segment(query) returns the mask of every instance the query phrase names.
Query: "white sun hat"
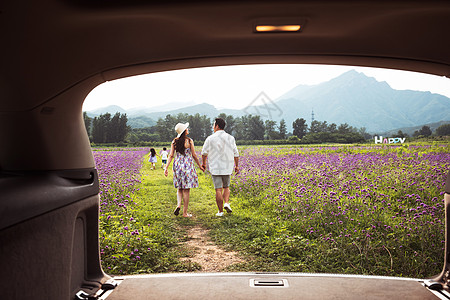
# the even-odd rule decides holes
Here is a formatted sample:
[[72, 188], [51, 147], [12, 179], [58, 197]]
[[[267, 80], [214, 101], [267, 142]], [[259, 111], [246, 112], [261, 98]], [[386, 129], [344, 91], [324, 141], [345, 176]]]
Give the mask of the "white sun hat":
[[179, 123], [175, 126], [175, 130], [177, 133], [178, 134], [177, 137], [180, 137], [184, 131], [188, 128], [189, 124], [189, 122], [188, 122], [184, 124], [183, 123]]

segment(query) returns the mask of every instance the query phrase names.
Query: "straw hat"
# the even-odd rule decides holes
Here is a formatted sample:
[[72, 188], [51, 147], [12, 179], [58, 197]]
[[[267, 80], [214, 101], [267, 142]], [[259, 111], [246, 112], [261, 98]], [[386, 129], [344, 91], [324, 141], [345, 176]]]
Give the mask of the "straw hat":
[[189, 122], [188, 122], [184, 124], [183, 123], [179, 123], [175, 126], [175, 130], [177, 133], [178, 134], [177, 137], [180, 137], [184, 131], [188, 128], [189, 124]]

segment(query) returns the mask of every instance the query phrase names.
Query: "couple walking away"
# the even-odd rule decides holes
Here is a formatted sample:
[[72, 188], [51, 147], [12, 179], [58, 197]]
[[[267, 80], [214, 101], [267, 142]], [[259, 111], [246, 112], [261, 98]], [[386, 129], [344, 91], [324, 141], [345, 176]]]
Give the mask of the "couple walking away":
[[[229, 203], [230, 192], [229, 187], [232, 172], [234, 168], [236, 174], [239, 173], [238, 163], [239, 161], [239, 154], [234, 137], [224, 131], [226, 123], [222, 118], [216, 118], [213, 127], [214, 133], [206, 139], [202, 149], [202, 166], [196, 154], [193, 141], [188, 137], [189, 131], [188, 127], [189, 123], [178, 123], [175, 127], [178, 136], [173, 140], [167, 166], [169, 166], [175, 154], [173, 166], [173, 180], [175, 188], [177, 188], [177, 206], [174, 212], [175, 216], [179, 214], [181, 207], [181, 202], [183, 199], [183, 217], [191, 217], [192, 215], [187, 213], [190, 188], [194, 188], [198, 187], [198, 177], [194, 165], [194, 160], [204, 173], [206, 166], [206, 160], [208, 160], [209, 168], [213, 181], [216, 194], [216, 202], [218, 209], [216, 216], [223, 216], [223, 208], [229, 213], [233, 212]], [[166, 166], [165, 172], [165, 176], [168, 176], [168, 170]]]

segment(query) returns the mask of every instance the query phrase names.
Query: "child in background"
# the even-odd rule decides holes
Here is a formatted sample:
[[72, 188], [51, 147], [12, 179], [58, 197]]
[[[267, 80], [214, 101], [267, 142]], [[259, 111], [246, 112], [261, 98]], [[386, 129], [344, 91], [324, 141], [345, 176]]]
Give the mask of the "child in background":
[[162, 164], [161, 168], [165, 170], [167, 163], [167, 161], [169, 153], [167, 151], [166, 147], [164, 147], [160, 154], [161, 156]]
[[155, 156], [157, 156], [156, 152], [154, 148], [151, 148], [150, 151], [149, 157], [149, 161], [152, 165], [151, 170], [156, 169], [155, 165], [157, 161], [157, 157]]

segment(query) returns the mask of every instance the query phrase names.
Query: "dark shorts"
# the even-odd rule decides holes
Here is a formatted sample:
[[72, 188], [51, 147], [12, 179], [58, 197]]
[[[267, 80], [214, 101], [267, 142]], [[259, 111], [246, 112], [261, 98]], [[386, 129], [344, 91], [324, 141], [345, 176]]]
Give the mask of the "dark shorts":
[[162, 163], [165, 164], [167, 163], [167, 159], [162, 159]]
[[225, 188], [229, 187], [231, 178], [231, 175], [212, 175], [212, 177], [215, 189], [224, 188]]

